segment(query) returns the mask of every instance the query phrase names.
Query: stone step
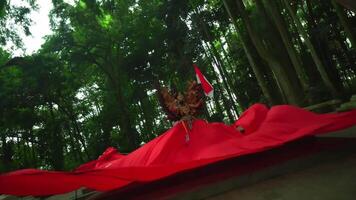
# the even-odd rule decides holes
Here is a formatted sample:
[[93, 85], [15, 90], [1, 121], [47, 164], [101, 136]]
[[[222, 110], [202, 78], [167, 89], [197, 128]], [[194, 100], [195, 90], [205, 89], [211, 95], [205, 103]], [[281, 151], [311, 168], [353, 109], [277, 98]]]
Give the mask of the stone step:
[[341, 106], [336, 110], [340, 112], [344, 111], [353, 110], [351, 109], [356, 109], [356, 101], [352, 101], [342, 104], [341, 105]]
[[354, 96], [353, 94], [351, 98], [350, 101], [355, 102], [356, 102], [356, 94]]
[[[320, 165], [331, 163], [342, 164], [344, 159], [352, 155], [356, 155], [356, 138], [350, 137], [341, 138], [335, 137], [314, 137], [299, 140], [268, 151], [224, 161], [207, 166], [185, 172], [154, 182], [143, 184], [136, 184], [129, 187], [113, 191], [92, 196], [90, 199], [119, 199], [117, 198], [129, 199], [209, 199], [229, 192], [241, 188], [247, 188], [257, 183], [267, 181], [272, 178], [279, 177], [294, 173]], [[355, 129], [348, 129], [348, 135], [356, 136]], [[303, 185], [303, 181], [309, 182], [307, 175], [299, 184]], [[356, 176], [356, 166], [352, 166], [350, 170], [354, 171]], [[239, 199], [237, 195], [227, 199]], [[259, 191], [251, 191], [256, 195]], [[353, 191], [344, 191], [348, 193]], [[351, 183], [345, 182], [346, 185]]]
[[324, 109], [328, 110], [328, 108], [332, 108], [332, 110], [333, 110], [339, 106], [342, 102], [341, 100], [337, 99], [334, 99], [330, 100], [316, 104], [305, 107], [303, 108], [308, 110], [311, 111], [318, 111], [316, 110]]
[[313, 166], [307, 169], [292, 173], [287, 174], [253, 184], [247, 187], [235, 188], [227, 192], [206, 198], [208, 200], [242, 199], [243, 200], [280, 200], [284, 199], [291, 200], [311, 199], [316, 200], [354, 200], [356, 192], [356, 169], [355, 171], [356, 163], [356, 153], [347, 157], [340, 159], [339, 162], [331, 162]]

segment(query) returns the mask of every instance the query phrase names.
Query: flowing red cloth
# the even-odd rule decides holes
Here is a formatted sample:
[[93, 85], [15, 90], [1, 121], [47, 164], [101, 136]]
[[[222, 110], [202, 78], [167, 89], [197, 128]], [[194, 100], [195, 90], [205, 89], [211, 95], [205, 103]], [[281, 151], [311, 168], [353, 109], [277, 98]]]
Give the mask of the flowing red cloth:
[[[103, 155], [96, 160], [85, 164], [70, 172], [60, 172], [29, 169], [16, 171], [0, 175], [0, 194], [43, 196], [64, 193], [83, 187], [101, 191], [106, 191], [122, 187], [133, 182], [144, 182], [156, 180], [180, 172], [222, 160], [263, 151], [305, 136], [325, 133], [350, 127], [356, 124], [356, 110], [344, 113], [316, 114], [296, 107], [284, 105], [268, 108], [261, 104], [256, 104], [248, 109], [233, 125], [229, 126], [222, 123], [208, 123], [202, 120], [195, 120], [189, 134], [190, 140], [186, 142], [186, 132], [181, 122], [158, 137], [128, 155], [121, 155], [113, 148], [109, 148]], [[239, 133], [235, 128], [241, 125], [245, 130], [244, 134]]]

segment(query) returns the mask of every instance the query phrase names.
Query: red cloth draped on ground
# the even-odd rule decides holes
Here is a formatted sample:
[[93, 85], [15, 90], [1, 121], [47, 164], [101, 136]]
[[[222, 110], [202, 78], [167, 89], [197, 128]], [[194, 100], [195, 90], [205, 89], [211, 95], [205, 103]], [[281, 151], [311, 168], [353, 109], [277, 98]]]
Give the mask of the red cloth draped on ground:
[[[34, 195], [39, 196], [63, 193], [82, 187], [103, 191], [119, 188], [134, 182], [144, 182], [156, 180], [182, 171], [191, 169], [211, 163], [243, 155], [250, 154], [266, 150], [305, 136], [320, 134], [342, 129], [356, 125], [356, 110], [344, 113], [322, 114], [318, 115], [292, 106], [276, 106], [270, 109], [260, 104], [256, 104], [247, 110], [233, 125], [229, 126], [222, 123], [208, 123], [202, 120], [195, 120], [189, 134], [190, 138], [189, 142], [185, 141], [186, 133], [183, 126], [180, 122], [160, 136], [128, 155], [120, 155], [115, 149], [110, 148], [98, 159], [82, 165], [72, 172], [56, 172], [30, 169], [17, 171], [0, 175], [0, 193], [16, 195]], [[236, 126], [242, 126], [245, 130], [244, 135], [235, 130]]]

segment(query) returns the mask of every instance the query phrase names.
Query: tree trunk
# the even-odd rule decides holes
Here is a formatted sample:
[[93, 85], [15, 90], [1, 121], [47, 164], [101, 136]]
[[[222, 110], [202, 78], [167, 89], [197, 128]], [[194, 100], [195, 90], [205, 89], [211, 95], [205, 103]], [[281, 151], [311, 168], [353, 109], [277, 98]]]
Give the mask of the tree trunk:
[[118, 111], [120, 116], [118, 116], [118, 123], [120, 128], [120, 132], [126, 137], [128, 144], [128, 151], [132, 151], [139, 147], [139, 136], [137, 130], [133, 126], [132, 120], [130, 114], [130, 110], [128, 106], [130, 100], [124, 97], [124, 93], [122, 87], [124, 87], [125, 83], [130, 80], [122, 80], [117, 77], [121, 77], [124, 72], [119, 69], [119, 67], [107, 60], [105, 67], [104, 65], [100, 66], [106, 74], [109, 80], [109, 85], [114, 93], [118, 105]]
[[[215, 56], [216, 60], [216, 65], [222, 78], [223, 83], [225, 87], [231, 102], [234, 102], [233, 96], [232, 96], [228, 81], [226, 76], [223, 70], [222, 64], [223, 66], [223, 64], [219, 54], [212, 41], [213, 40], [207, 29], [205, 24], [201, 24], [202, 27], [204, 32], [208, 39], [210, 44], [213, 57], [213, 61]], [[231, 105], [237, 115], [238, 115], [238, 111], [236, 107], [236, 105]], [[207, 44], [208, 48], [210, 47]]]
[[69, 121], [73, 128], [75, 134], [74, 135], [77, 142], [81, 144], [83, 148], [84, 152], [87, 157], [87, 159], [90, 159], [90, 155], [86, 145], [85, 140], [82, 135], [81, 132], [79, 125], [77, 121], [76, 115], [74, 112], [73, 106], [71, 103], [70, 106], [66, 107], [64, 105], [57, 103], [59, 110], [63, 112], [67, 117], [69, 120]]
[[223, 0], [224, 5], [227, 12], [232, 22], [237, 33], [240, 35], [242, 46], [249, 62], [252, 69], [256, 77], [258, 83], [263, 93], [269, 102], [270, 104], [274, 105], [282, 103], [280, 96], [278, 93], [278, 90], [272, 90], [269, 86], [265, 78], [264, 77], [264, 73], [262, 69], [261, 68], [262, 63], [261, 63], [259, 58], [254, 57], [258, 56], [256, 50], [253, 45], [249, 39], [243, 39], [245, 38], [239, 29], [239, 28], [236, 22], [236, 17], [232, 14], [228, 4], [227, 4], [226, 0]]
[[145, 120], [144, 127], [145, 135], [147, 135], [146, 139], [146, 143], [147, 142], [151, 139], [153, 134], [154, 120], [153, 109], [151, 109], [155, 106], [150, 102], [149, 96], [148, 96], [146, 91], [144, 91], [144, 98], [140, 100], [141, 107], [143, 116]]
[[356, 48], [356, 36], [353, 31], [349, 24], [348, 19], [344, 11], [335, 1], [336, 0], [331, 0], [331, 2], [336, 11], [338, 17], [340, 21], [342, 26], [343, 26], [345, 32], [350, 41], [353, 48]]
[[[70, 152], [74, 155], [75, 159], [80, 161], [82, 164], [84, 161], [84, 160], [81, 154], [81, 151], [79, 145], [75, 144], [78, 143], [79, 143], [76, 139], [76, 137], [71, 133], [72, 131], [70, 125], [70, 124], [67, 120], [64, 122], [64, 126], [65, 130], [67, 130], [68, 133], [70, 138], [69, 141], [70, 145], [72, 148]], [[94, 159], [90, 157], [89, 157], [89, 159]]]
[[[214, 79], [215, 79], [217, 83], [216, 85], [221, 96], [225, 109], [226, 110], [229, 121], [232, 123], [235, 119], [232, 114], [231, 112], [232, 108], [231, 106], [232, 106], [228, 101], [224, 95], [223, 92], [222, 88], [219, 82], [219, 78], [215, 71], [213, 66], [211, 64], [211, 68], [213, 73]], [[216, 110], [222, 114], [222, 109], [219, 103], [217, 96], [219, 94], [215, 94], [214, 97], [215, 104], [217, 109], [219, 110]], [[203, 52], [207, 55], [205, 56], [210, 59], [210, 63], [214, 63], [213, 55], [211, 55], [211, 53], [208, 49], [209, 54], [210, 52], [210, 56], [205, 51]]]
[[338, 3], [351, 10], [355, 12], [356, 12], [356, 4], [355, 0], [337, 0]]
[[130, 111], [127, 104], [128, 102], [125, 101], [123, 97], [123, 93], [119, 86], [118, 85], [118, 90], [116, 95], [119, 103], [119, 112], [121, 116], [119, 116], [119, 122], [120, 132], [124, 134], [127, 138], [129, 151], [132, 151], [139, 147], [139, 136], [137, 130], [132, 127], [132, 121], [130, 118]]
[[[286, 47], [289, 56], [300, 80], [304, 91], [307, 91], [309, 87], [310, 87], [305, 73], [304, 72], [300, 58], [295, 48], [287, 27], [279, 10], [278, 11], [278, 6], [275, 1], [271, 1], [263, 0], [265, 5], [269, 11], [278, 30], [281, 36], [283, 42]], [[258, 0], [256, 1], [260, 1], [262, 0]]]
[[[225, 80], [226, 85], [228, 88], [228, 90], [226, 91], [230, 92], [229, 97], [231, 98], [231, 102], [233, 102], [233, 107], [237, 116], [239, 116], [239, 113], [236, 105], [235, 102], [236, 101], [239, 106], [241, 107], [241, 103], [238, 98], [237, 88], [235, 86], [232, 82], [232, 78], [231, 77], [227, 71], [225, 67], [226, 65], [223, 61], [218, 51], [214, 45], [213, 42], [209, 42], [212, 47], [213, 52], [217, 59], [219, 65], [217, 65], [218, 70], [223, 80]], [[232, 93], [234, 93], [237, 99], [236, 100], [233, 98]], [[224, 50], [223, 51], [224, 53]]]
[[302, 24], [296, 15], [293, 11], [288, 1], [287, 0], [283, 0], [284, 4], [295, 23], [298, 30], [303, 37], [306, 45], [309, 49], [312, 57], [316, 65], [319, 72], [324, 83], [331, 93], [334, 98], [336, 98], [340, 96], [339, 92], [338, 91], [329, 76], [320, 58], [317, 53], [315, 48], [309, 38], [302, 25]]
[[257, 34], [253, 29], [252, 24], [248, 16], [244, 6], [242, 0], [236, 0], [238, 10], [243, 20], [247, 30], [251, 37], [251, 39], [254, 44], [256, 49], [263, 59], [265, 59], [271, 68], [274, 74], [278, 84], [285, 94], [285, 96], [288, 100], [288, 103], [296, 105], [301, 105], [303, 101], [300, 88], [296, 85], [297, 83], [293, 81], [293, 77], [290, 73], [286, 66], [283, 66], [287, 63], [282, 63], [281, 56], [276, 54], [275, 52], [271, 52], [271, 50], [267, 49], [264, 43], [260, 39]]
[[50, 139], [50, 149], [51, 154], [52, 154], [50, 159], [52, 165], [55, 170], [63, 170], [64, 168], [64, 152], [63, 137], [61, 133], [61, 128], [56, 119], [54, 114], [52, 101], [49, 106], [50, 115], [51, 119], [50, 124], [51, 134], [52, 134]]

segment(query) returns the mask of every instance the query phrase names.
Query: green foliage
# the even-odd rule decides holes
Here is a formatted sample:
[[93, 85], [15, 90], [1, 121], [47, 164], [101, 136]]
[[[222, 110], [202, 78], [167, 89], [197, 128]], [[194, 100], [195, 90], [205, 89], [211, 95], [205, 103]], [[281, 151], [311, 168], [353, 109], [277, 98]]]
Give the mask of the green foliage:
[[28, 16], [32, 10], [37, 10], [36, 0], [26, 0], [21, 1], [22, 5], [20, 6], [11, 5], [11, 1], [3, 0], [0, 3], [0, 46], [4, 46], [9, 43], [13, 43], [16, 48], [21, 48], [22, 44], [22, 41], [20, 37], [18, 32], [22, 32], [26, 35], [31, 35], [29, 28], [32, 22], [32, 21]]

